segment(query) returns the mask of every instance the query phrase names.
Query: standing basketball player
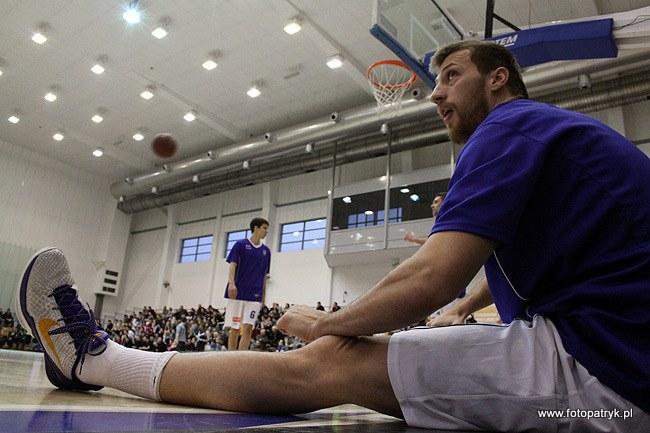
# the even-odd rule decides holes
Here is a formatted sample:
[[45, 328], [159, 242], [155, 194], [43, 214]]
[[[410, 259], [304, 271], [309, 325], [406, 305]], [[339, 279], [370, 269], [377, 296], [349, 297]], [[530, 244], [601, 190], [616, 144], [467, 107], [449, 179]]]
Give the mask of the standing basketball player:
[[263, 302], [266, 285], [266, 278], [269, 272], [271, 253], [269, 248], [262, 243], [268, 232], [269, 222], [262, 218], [255, 218], [249, 223], [252, 234], [250, 238], [237, 241], [231, 250], [226, 260], [229, 264], [229, 276], [225, 296], [227, 300], [226, 311], [225, 327], [230, 327], [228, 345], [228, 351], [241, 350], [248, 350], [254, 325], [259, 311]]

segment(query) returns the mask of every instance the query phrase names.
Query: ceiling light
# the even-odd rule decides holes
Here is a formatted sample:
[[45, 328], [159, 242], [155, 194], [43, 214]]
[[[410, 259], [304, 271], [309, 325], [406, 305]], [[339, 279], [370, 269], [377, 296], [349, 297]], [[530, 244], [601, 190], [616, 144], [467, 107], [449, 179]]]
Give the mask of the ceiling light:
[[47, 38], [43, 33], [39, 32], [35, 32], [32, 37], [32, 41], [40, 45], [44, 44], [47, 40]]
[[371, 210], [366, 210], [364, 213], [369, 216], [374, 214], [375, 213]]
[[140, 95], [143, 99], [148, 100], [154, 97], [153, 88], [149, 87], [147, 87]]
[[326, 63], [327, 66], [331, 69], [335, 69], [340, 68], [343, 64], [343, 60], [341, 56], [340, 55], [336, 55], [331, 57], [330, 57]]
[[91, 71], [96, 74], [98, 75], [102, 74], [105, 70], [103, 66], [101, 64], [97, 63], [91, 67]]
[[92, 116], [91, 120], [96, 123], [100, 123], [104, 120], [102, 116], [98, 114], [94, 114], [96, 115]]
[[125, 200], [124, 196], [122, 195], [121, 195], [118, 200], [120, 203], [123, 203]]
[[161, 39], [167, 36], [168, 32], [163, 28], [161, 27], [157, 27], [157, 28], [153, 30], [151, 34], [158, 39]]
[[144, 135], [142, 133], [138, 132], [137, 132], [133, 135], [133, 139], [137, 141], [142, 141], [144, 139]]
[[401, 191], [400, 192], [405, 194], [410, 192], [410, 189], [408, 188], [403, 188], [399, 190]]
[[57, 96], [56, 94], [52, 92], [48, 92], [44, 97], [44, 99], [50, 102], [54, 102], [57, 98]]
[[21, 120], [15, 115], [13, 115], [8, 118], [8, 121], [14, 124], [16, 124]]
[[413, 194], [409, 196], [410, 199], [415, 202], [419, 200], [420, 199], [419, 195], [415, 194]]
[[246, 92], [249, 97], [254, 98], [255, 98], [261, 95], [261, 91], [255, 86], [253, 86]]
[[242, 167], [244, 170], [248, 170], [250, 168], [250, 164], [249, 161], [244, 161], [242, 165]]
[[136, 1], [132, 1], [126, 9], [122, 16], [125, 21], [130, 24], [135, 24], [141, 21], [140, 12], [138, 9], [138, 4], [137, 0]]
[[4, 75], [3, 74], [3, 72], [1, 68], [0, 70], [0, 76]]
[[158, 188], [157, 186], [153, 186], [151, 189], [151, 193], [154, 194], [158, 194]]
[[207, 59], [202, 65], [203, 68], [209, 71], [214, 69], [218, 66], [216, 62], [212, 59]]
[[196, 118], [196, 112], [193, 110], [192, 110], [188, 112], [182, 117], [188, 122], [191, 122], [195, 120]]
[[347, 196], [342, 198], [342, 201], [347, 204], [351, 203], [352, 201], [351, 197]]
[[296, 18], [293, 18], [289, 23], [284, 26], [284, 30], [287, 34], [292, 35], [300, 31], [301, 27], [300, 20]]
[[62, 132], [58, 132], [53, 135], [53, 139], [57, 141], [62, 141], [64, 137], [63, 133]]
[[200, 183], [200, 177], [197, 173], [196, 175], [193, 175], [192, 180], [193, 183], [196, 184]]
[[95, 149], [92, 154], [96, 157], [98, 158], [102, 156], [103, 156], [103, 150], [100, 146], [99, 148]]

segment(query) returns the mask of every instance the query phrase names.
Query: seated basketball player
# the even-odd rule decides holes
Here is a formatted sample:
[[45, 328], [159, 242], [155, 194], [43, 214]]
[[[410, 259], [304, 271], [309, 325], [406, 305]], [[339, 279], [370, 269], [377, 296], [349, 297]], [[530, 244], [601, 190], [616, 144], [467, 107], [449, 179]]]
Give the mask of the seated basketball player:
[[[621, 135], [589, 117], [525, 99], [527, 94], [512, 54], [498, 45], [468, 40], [439, 50], [435, 58], [439, 74], [432, 98], [454, 142], [465, 143], [438, 218], [426, 243], [359, 299], [338, 313], [324, 313], [309, 307], [294, 307], [278, 322], [281, 330], [312, 342], [303, 349], [285, 353], [240, 352], [199, 354], [149, 353], [125, 348], [109, 340], [78, 298], [65, 260], [60, 250], [48, 249], [35, 256], [23, 276], [20, 294], [22, 316], [44, 347], [47, 373], [55, 387], [86, 390], [109, 386], [151, 399], [227, 410], [270, 413], [299, 413], [344, 403], [354, 403], [405, 419], [409, 425], [440, 429], [645, 432], [650, 424], [650, 224], [650, 160]], [[449, 303], [484, 264], [491, 294], [484, 301], [494, 301], [506, 326], [453, 326], [419, 329], [396, 334], [388, 339], [359, 337], [402, 327]], [[537, 411], [546, 409], [609, 410], [612, 417], [545, 418]]]

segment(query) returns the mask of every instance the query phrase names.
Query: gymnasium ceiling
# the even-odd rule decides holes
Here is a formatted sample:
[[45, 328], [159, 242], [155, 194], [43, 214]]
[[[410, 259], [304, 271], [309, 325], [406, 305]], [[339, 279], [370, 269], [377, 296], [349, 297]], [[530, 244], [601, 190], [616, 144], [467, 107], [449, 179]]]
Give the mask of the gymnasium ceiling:
[[[112, 182], [149, 171], [162, 164], [149, 150], [150, 139], [158, 132], [171, 132], [180, 143], [180, 151], [171, 161], [179, 160], [272, 131], [373, 102], [364, 77], [365, 68], [376, 60], [395, 56], [369, 34], [373, 0], [139, 0], [143, 15], [141, 23], [128, 25], [121, 16], [129, 1], [107, 0], [1, 0], [0, 9], [0, 141], [31, 150]], [[650, 0], [496, 0], [495, 12], [519, 26], [620, 12], [650, 5]], [[440, 4], [448, 10], [465, 31], [481, 32], [484, 26], [485, 0], [440, 0]], [[291, 36], [282, 30], [289, 20], [297, 15], [302, 17], [302, 30]], [[324, 65], [330, 56], [342, 53], [344, 66], [333, 70]], [[150, 34], [167, 17], [168, 36], [159, 40]], [[209, 72], [201, 66], [209, 55], [216, 52], [217, 67]], [[41, 27], [48, 40], [42, 45], [35, 44], [30, 37]], [[106, 71], [98, 76], [89, 70], [101, 57]], [[245, 92], [256, 82], [262, 94], [253, 100]], [[147, 101], [139, 96], [147, 86], [153, 86], [154, 97]], [[198, 115], [194, 122], [184, 121], [183, 115], [193, 109]], [[59, 98], [48, 103], [43, 96], [52, 90]], [[101, 146], [105, 156], [96, 159], [91, 152]], [[105, 119], [99, 125], [90, 120], [97, 112]], [[6, 121], [14, 113], [21, 119], [16, 125]], [[145, 137], [139, 142], [132, 137], [139, 130]], [[56, 132], [63, 132], [63, 141], [52, 139]]]

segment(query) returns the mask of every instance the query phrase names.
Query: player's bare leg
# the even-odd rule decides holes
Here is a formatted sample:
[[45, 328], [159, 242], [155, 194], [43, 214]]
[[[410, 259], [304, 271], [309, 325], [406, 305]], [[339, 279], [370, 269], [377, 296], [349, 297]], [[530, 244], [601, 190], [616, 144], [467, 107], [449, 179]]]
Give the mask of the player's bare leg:
[[238, 348], [238, 341], [240, 333], [240, 329], [231, 328], [229, 332], [228, 345], [228, 351], [236, 351]]
[[243, 351], [248, 350], [250, 345], [253, 328], [253, 325], [249, 324], [242, 324], [240, 333], [241, 337], [239, 343], [238, 350]]
[[299, 350], [283, 353], [241, 352], [233, 353], [181, 354], [172, 358], [166, 366], [161, 377], [160, 394], [163, 401], [188, 405], [236, 411], [283, 414], [288, 413], [302, 413], [346, 403], [353, 403], [395, 416], [402, 417], [401, 411], [390, 384], [387, 368], [388, 338], [351, 338], [324, 336]]

